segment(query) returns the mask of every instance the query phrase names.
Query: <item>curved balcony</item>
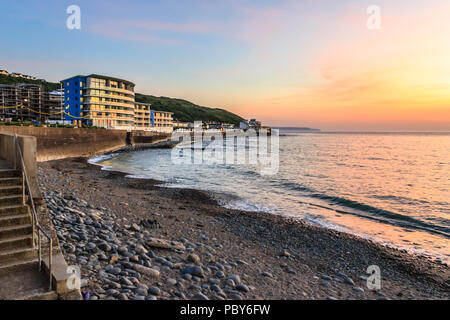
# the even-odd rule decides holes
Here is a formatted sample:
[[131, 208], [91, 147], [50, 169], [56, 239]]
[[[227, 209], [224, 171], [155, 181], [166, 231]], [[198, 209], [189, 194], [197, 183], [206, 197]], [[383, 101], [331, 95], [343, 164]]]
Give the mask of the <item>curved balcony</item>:
[[102, 94], [98, 95], [94, 94], [83, 94], [82, 97], [86, 99], [88, 99], [91, 97], [103, 98], [116, 99], [124, 100], [129, 101], [129, 102], [134, 104], [135, 103], [135, 99], [133, 95], [133, 97], [122, 96], [111, 94]]
[[[97, 106], [104, 106], [102, 105], [113, 106], [129, 108], [131, 110], [123, 110], [125, 111], [129, 111], [133, 113], [134, 113], [134, 108], [132, 104], [116, 102], [90, 102], [84, 101], [83, 104], [84, 106], [88, 105]], [[114, 109], [114, 110], [118, 110], [117, 109]], [[118, 109], [119, 110], [121, 110], [122, 109]]]
[[82, 89], [85, 90], [100, 90], [113, 91], [128, 94], [135, 96], [135, 95], [134, 91], [125, 89], [118, 88], [105, 86], [100, 86], [92, 87], [88, 85]]

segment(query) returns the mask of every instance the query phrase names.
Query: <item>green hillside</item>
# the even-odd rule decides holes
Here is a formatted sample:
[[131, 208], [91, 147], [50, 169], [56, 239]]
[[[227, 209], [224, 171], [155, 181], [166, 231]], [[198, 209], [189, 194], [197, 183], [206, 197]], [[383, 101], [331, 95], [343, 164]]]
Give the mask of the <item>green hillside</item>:
[[228, 123], [239, 124], [243, 119], [237, 115], [222, 109], [199, 106], [190, 102], [185, 100], [165, 97], [158, 97], [136, 93], [136, 102], [147, 103], [151, 103], [152, 105], [151, 109], [161, 111], [168, 111], [174, 113], [174, 118], [184, 122], [203, 121], [214, 121]]
[[17, 78], [9, 76], [4, 75], [0, 75], [0, 84], [6, 84], [11, 85], [20, 83], [35, 84], [42, 86], [42, 87], [44, 91], [52, 91], [60, 88], [61, 87], [59, 83], [52, 83], [44, 81], [26, 79], [22, 78]]

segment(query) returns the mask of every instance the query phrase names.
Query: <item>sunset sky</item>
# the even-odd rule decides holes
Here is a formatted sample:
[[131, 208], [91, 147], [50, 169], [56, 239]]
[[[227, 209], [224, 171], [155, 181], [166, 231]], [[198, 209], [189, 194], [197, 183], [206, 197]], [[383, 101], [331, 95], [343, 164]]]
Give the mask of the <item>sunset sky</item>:
[[[201, 105], [224, 108], [237, 113], [245, 118], [257, 118], [271, 126], [306, 126], [328, 130], [450, 131], [450, 1], [446, 0], [326, 0], [205, 0], [117, 1], [113, 0], [79, 1], [75, 0], [33, 1], [2, 1], [2, 17], [0, 21], [0, 69], [28, 74], [55, 82], [74, 75], [96, 73], [119, 77], [136, 82], [136, 92], [187, 99]], [[72, 4], [80, 5], [82, 15], [81, 30], [67, 30], [66, 25], [66, 8]], [[366, 11], [371, 4], [381, 7], [381, 30], [370, 30], [365, 26], [369, 16]]]

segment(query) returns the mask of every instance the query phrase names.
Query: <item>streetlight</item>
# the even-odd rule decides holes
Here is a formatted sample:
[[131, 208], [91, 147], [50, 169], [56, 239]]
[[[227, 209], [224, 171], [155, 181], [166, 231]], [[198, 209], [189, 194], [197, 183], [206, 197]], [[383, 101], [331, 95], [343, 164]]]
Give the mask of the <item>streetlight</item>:
[[[25, 106], [21, 106], [21, 120], [22, 124], [20, 125], [23, 125], [23, 107]], [[24, 102], [25, 105], [28, 101], [28, 99], [26, 98], [23, 100]]]

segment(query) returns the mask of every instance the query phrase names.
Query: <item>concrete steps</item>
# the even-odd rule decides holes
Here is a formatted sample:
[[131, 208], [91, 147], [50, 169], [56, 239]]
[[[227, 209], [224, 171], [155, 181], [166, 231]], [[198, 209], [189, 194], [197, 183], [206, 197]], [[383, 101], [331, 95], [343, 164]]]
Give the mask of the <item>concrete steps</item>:
[[30, 224], [22, 224], [24, 225], [19, 225], [3, 227], [0, 227], [0, 240], [2, 240], [13, 237], [25, 235], [32, 235], [32, 225]]
[[21, 268], [24, 266], [31, 265], [29, 264], [36, 265], [37, 267], [38, 262], [38, 258], [28, 258], [30, 259], [26, 259], [17, 261], [1, 262], [0, 265], [0, 276], [4, 274], [8, 274], [9, 273], [15, 269]]
[[4, 227], [11, 226], [27, 224], [31, 224], [31, 218], [29, 214], [15, 214], [17, 215], [12, 215], [4, 216], [0, 217], [0, 227]]
[[38, 257], [37, 256], [37, 250], [34, 248], [30, 246], [31, 247], [22, 247], [6, 250], [2, 250], [0, 253], [0, 261], [5, 262], [12, 262], [18, 260], [27, 260]]
[[8, 169], [2, 168], [4, 169], [0, 169], [0, 178], [4, 178], [19, 177], [21, 178], [22, 176], [22, 174], [20, 170]]
[[38, 289], [30, 292], [27, 292], [27, 295], [14, 299], [17, 300], [57, 300], [58, 296], [58, 294], [54, 291], [49, 291], [45, 289]]
[[32, 243], [33, 239], [31, 235], [21, 235], [23, 236], [18, 236], [9, 238], [2, 240], [0, 240], [0, 252], [4, 250], [9, 250], [15, 248], [19, 248], [28, 247], [32, 246]]
[[21, 185], [22, 183], [22, 177], [2, 177], [4, 178], [0, 178], [0, 186], [14, 186]]
[[23, 195], [21, 194], [14, 194], [12, 195], [4, 195], [0, 196], [0, 207], [7, 206], [14, 206], [23, 204]]
[[[29, 300], [48, 300], [57, 299], [57, 292], [48, 290], [49, 281], [45, 271], [38, 272], [38, 251], [33, 242], [32, 216], [29, 207], [24, 205], [23, 192], [23, 179], [21, 171], [9, 169], [0, 166], [0, 284], [0, 299]], [[27, 197], [24, 202], [27, 203]]]
[[[38, 272], [38, 263], [37, 259], [24, 262], [12, 264], [12, 262], [8, 268], [3, 268], [4, 272], [0, 270], [0, 283], [3, 283], [0, 287], [0, 300], [38, 300], [57, 299], [57, 296], [54, 291], [49, 291], [48, 276], [43, 272]], [[4, 262], [3, 265], [7, 265]]]
[[23, 189], [22, 185], [11, 185], [7, 186], [0, 186], [0, 196], [14, 195], [21, 194], [23, 193]]
[[6, 206], [0, 207], [0, 217], [9, 215], [24, 214], [29, 213], [29, 210], [27, 206], [21, 205], [15, 205], [11, 206]]

